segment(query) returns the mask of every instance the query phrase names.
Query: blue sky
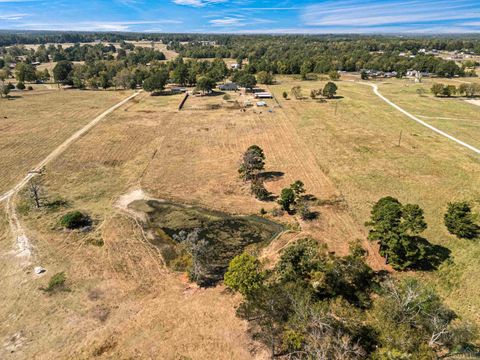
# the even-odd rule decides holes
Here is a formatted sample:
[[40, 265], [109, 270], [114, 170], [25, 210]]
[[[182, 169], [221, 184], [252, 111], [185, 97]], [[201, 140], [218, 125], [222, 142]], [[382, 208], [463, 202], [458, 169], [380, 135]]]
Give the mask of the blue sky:
[[110, 0], [0, 0], [0, 29], [104, 31], [182, 32], [241, 33], [421, 33], [427, 34], [450, 33], [480, 33], [480, 0], [289, 0]]

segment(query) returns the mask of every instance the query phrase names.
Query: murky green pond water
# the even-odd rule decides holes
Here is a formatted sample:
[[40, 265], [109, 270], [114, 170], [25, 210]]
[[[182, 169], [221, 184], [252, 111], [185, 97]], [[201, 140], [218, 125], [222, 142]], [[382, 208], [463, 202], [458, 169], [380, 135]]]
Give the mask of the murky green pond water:
[[225, 213], [203, 209], [203, 208], [153, 200], [140, 200], [130, 203], [129, 208], [146, 214], [146, 222], [143, 226], [150, 236], [150, 241], [159, 248], [167, 263], [173, 263], [179, 256], [179, 238], [194, 231], [198, 232], [200, 238], [208, 241], [208, 254], [209, 270], [212, 283], [221, 280], [230, 260], [237, 255], [241, 253], [249, 246], [266, 244], [284, 230], [283, 226], [258, 216], [234, 216]]

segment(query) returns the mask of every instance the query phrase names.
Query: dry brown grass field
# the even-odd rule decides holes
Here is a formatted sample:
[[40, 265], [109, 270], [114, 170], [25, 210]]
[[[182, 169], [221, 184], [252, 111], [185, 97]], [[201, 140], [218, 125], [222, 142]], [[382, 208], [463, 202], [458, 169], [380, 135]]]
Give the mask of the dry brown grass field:
[[[383, 268], [383, 260], [365, 240], [367, 232], [363, 224], [367, 220], [371, 205], [383, 195], [394, 195], [404, 202], [419, 203], [425, 210], [429, 229], [425, 237], [452, 250], [452, 263], [443, 266], [438, 272], [419, 275], [436, 285], [452, 307], [462, 316], [478, 321], [478, 268], [475, 263], [480, 251], [479, 244], [453, 238], [443, 227], [442, 218], [447, 202], [459, 199], [480, 202], [480, 160], [477, 156], [406, 118], [374, 95], [370, 87], [345, 81], [338, 82], [339, 98], [327, 101], [283, 99], [281, 93], [301, 84], [305, 95], [326, 82], [303, 82], [282, 76], [277, 85], [268, 87], [276, 96], [265, 108], [252, 107], [245, 111], [229, 108], [221, 96], [190, 98], [183, 111], [176, 111], [182, 95], [151, 97], [143, 94], [111, 114], [48, 166], [41, 178], [47, 197], [67, 199], [69, 206], [55, 211], [37, 210], [23, 211], [21, 218], [35, 249], [31, 267], [26, 270], [18, 267], [18, 261], [6, 252], [14, 246], [7, 230], [1, 237], [3, 271], [0, 321], [0, 357], [16, 358], [137, 358], [194, 359], [215, 358], [246, 359], [266, 357], [264, 351], [247, 336], [245, 323], [235, 317], [235, 307], [240, 299], [226, 292], [222, 286], [199, 290], [180, 275], [166, 271], [156, 250], [147, 243], [138, 224], [115, 207], [118, 197], [134, 189], [143, 188], [150, 196], [237, 214], [258, 214], [261, 208], [271, 209], [277, 205], [256, 201], [236, 172], [241, 154], [249, 145], [257, 144], [265, 150], [267, 171], [278, 174], [265, 185], [275, 194], [297, 179], [304, 181], [307, 191], [322, 201], [315, 208], [320, 214], [317, 220], [307, 223], [284, 216], [275, 220], [288, 224], [292, 230], [270, 244], [261, 255], [267, 261], [289, 242], [310, 234], [339, 254], [346, 254], [349, 240], [363, 239], [372, 267]], [[95, 221], [94, 231], [89, 233], [63, 232], [56, 225], [60, 215], [73, 208], [90, 213]], [[39, 290], [53, 273], [65, 271], [71, 291], [48, 296]], [[49, 271], [41, 278], [30, 273], [34, 265], [43, 265]], [[247, 96], [236, 93], [231, 98], [242, 103]], [[397, 141], [401, 130], [403, 134], [400, 147]], [[206, 111], [206, 105], [220, 107]], [[6, 221], [1, 221], [0, 226], [7, 229]]]
[[0, 193], [4, 192], [20, 179], [34, 166], [72, 134], [105, 110], [127, 96], [128, 92], [119, 92], [107, 91], [91, 92], [71, 90], [62, 91], [56, 90], [42, 90], [37, 90], [12, 93], [11, 100], [1, 99], [0, 104], [0, 127], [2, 135], [0, 142], [1, 155], [0, 160], [0, 166], [2, 170], [0, 176]]

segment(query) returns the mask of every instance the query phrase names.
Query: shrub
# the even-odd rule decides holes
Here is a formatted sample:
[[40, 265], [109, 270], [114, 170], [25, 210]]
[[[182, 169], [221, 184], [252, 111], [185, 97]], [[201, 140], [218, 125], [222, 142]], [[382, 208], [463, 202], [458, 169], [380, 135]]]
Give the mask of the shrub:
[[448, 203], [448, 209], [444, 216], [444, 221], [445, 225], [450, 233], [460, 238], [472, 239], [478, 236], [479, 226], [474, 223], [472, 214], [470, 206], [465, 202], [458, 202], [454, 203]]
[[430, 89], [433, 95], [437, 97], [438, 96], [440, 96], [443, 92], [444, 86], [445, 85], [440, 83], [436, 83], [432, 85], [431, 89]]
[[305, 201], [301, 201], [297, 206], [298, 212], [301, 218], [301, 219], [306, 221], [315, 219], [317, 217], [317, 213], [313, 211], [311, 211], [309, 204]]
[[65, 283], [66, 283], [66, 276], [64, 272], [60, 272], [53, 275], [50, 279], [47, 287], [46, 288], [42, 288], [43, 291], [50, 293], [52, 293], [60, 291], [69, 291], [69, 290]]
[[340, 75], [337, 71], [333, 70], [328, 73], [330, 79], [334, 81], [336, 81], [340, 79]]
[[16, 86], [17, 89], [20, 90], [25, 90], [25, 84], [22, 82], [18, 82]]
[[60, 225], [65, 228], [70, 229], [76, 229], [91, 225], [91, 220], [89, 216], [84, 214], [79, 211], [72, 211], [62, 216], [60, 220]]
[[33, 91], [34, 90], [32, 86], [31, 85], [27, 87], [28, 92], [29, 91]]
[[265, 201], [269, 200], [271, 194], [270, 193], [265, 187], [262, 179], [258, 178], [254, 178], [256, 179], [252, 179], [251, 186], [251, 191], [252, 193], [258, 200]]
[[287, 211], [289, 213], [293, 212], [292, 211], [292, 205], [294, 205], [295, 199], [295, 192], [290, 188], [284, 188], [281, 192], [280, 198], [277, 202], [282, 206], [283, 210]]
[[333, 82], [328, 82], [323, 89], [322, 93], [326, 98], [330, 99], [334, 97], [338, 88], [337, 87]]
[[255, 257], [244, 253], [233, 258], [229, 265], [228, 269], [224, 276], [225, 285], [234, 290], [239, 292], [243, 295], [247, 296], [256, 290], [260, 288], [263, 278], [262, 274], [260, 271], [260, 263]]

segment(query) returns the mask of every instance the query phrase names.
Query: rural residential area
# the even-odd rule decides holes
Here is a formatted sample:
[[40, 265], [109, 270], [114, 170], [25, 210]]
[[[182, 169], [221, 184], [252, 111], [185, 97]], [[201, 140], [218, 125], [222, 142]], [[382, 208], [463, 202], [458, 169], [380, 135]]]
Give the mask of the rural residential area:
[[462, 0], [417, 2], [413, 0], [337, 1], [269, 1], [175, 0], [162, 2], [140, 1], [79, 1], [79, 9], [70, 2], [0, 1], [0, 310], [0, 359], [210, 359], [389, 360], [480, 359], [480, 16], [474, 4]]

